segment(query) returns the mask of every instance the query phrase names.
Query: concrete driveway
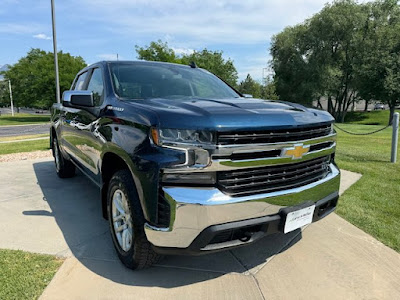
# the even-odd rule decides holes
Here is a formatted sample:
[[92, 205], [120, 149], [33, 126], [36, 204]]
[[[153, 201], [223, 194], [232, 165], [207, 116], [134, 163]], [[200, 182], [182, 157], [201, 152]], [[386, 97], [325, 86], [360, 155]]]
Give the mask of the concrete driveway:
[[[334, 214], [321, 221], [287, 235], [278, 234], [267, 237], [252, 246], [206, 256], [196, 257], [171, 256], [164, 259], [156, 266], [146, 270], [133, 272], [125, 268], [119, 261], [114, 251], [107, 222], [102, 219], [98, 190], [82, 175], [63, 180], [56, 176], [53, 163], [50, 159], [0, 163], [0, 248], [19, 249], [35, 252], [51, 254], [66, 258], [65, 262], [42, 296], [42, 299], [171, 299], [318, 299], [322, 298], [343, 299], [400, 299], [400, 255]], [[343, 187], [348, 187], [359, 178], [358, 174], [343, 172]]]

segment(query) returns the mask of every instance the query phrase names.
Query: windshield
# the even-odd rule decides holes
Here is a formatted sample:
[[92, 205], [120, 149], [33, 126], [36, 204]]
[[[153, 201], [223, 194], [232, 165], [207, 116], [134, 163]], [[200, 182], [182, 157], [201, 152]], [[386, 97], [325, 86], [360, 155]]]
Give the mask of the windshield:
[[176, 99], [197, 98], [236, 98], [240, 96], [237, 93], [220, 79], [207, 71], [197, 68], [193, 68], [183, 65], [162, 64], [156, 63], [111, 63], [110, 66], [114, 89], [116, 94], [120, 97], [128, 100], [158, 98]]

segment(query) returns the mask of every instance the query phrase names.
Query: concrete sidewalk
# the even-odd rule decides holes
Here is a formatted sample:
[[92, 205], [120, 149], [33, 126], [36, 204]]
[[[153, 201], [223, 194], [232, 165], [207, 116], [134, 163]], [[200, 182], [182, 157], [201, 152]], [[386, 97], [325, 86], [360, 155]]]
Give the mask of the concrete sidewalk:
[[[41, 299], [113, 299], [118, 298], [161, 299], [261, 299], [345, 298], [350, 299], [368, 298], [387, 299], [400, 297], [400, 255], [334, 214], [321, 221], [287, 235], [278, 234], [267, 237], [252, 246], [200, 257], [168, 256], [156, 266], [146, 270], [133, 272], [125, 268], [119, 261], [113, 248], [107, 222], [101, 218], [98, 190], [82, 174], [71, 179], [61, 180], [56, 176], [53, 164], [48, 158], [34, 161], [20, 161], [0, 164], [0, 248], [19, 249], [35, 252], [52, 254], [67, 258], [65, 262], [43, 294]], [[343, 186], [348, 187], [361, 176], [350, 172], [343, 172]]]

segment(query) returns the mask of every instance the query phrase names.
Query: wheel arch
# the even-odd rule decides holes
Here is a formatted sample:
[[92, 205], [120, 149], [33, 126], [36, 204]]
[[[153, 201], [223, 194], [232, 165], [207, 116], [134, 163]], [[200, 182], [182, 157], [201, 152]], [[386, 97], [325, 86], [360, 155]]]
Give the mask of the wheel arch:
[[101, 187], [101, 196], [102, 212], [103, 218], [108, 219], [107, 210], [107, 197], [109, 182], [113, 174], [118, 171], [125, 169], [129, 171], [133, 179], [135, 189], [137, 193], [139, 199], [141, 203], [142, 211], [146, 217], [146, 212], [143, 206], [143, 196], [140, 192], [140, 182], [136, 176], [133, 170], [133, 166], [132, 161], [128, 155], [121, 155], [121, 151], [117, 151], [109, 150], [103, 153], [101, 161], [101, 178], [102, 182]]

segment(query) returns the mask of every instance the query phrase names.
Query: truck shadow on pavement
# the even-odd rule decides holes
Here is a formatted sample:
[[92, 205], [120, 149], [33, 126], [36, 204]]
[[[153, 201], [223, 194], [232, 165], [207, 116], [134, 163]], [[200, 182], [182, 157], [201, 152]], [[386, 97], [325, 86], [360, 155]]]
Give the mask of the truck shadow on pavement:
[[268, 236], [251, 245], [233, 250], [195, 257], [185, 256], [167, 256], [155, 266], [148, 269], [134, 272], [124, 267], [120, 262], [114, 249], [109, 231], [108, 222], [102, 218], [100, 198], [100, 192], [94, 184], [78, 171], [74, 178], [66, 179], [57, 178], [53, 161], [33, 163], [38, 183], [44, 195], [43, 200], [47, 202], [52, 212], [44, 210], [28, 210], [23, 212], [24, 215], [53, 217], [61, 231], [69, 249], [64, 249], [57, 254], [66, 257], [73, 255], [91, 272], [115, 282], [126, 285], [171, 288], [206, 281], [230, 273], [249, 275], [254, 274], [263, 267], [275, 255], [284, 251], [301, 240], [301, 229], [285, 235], [277, 234]]

